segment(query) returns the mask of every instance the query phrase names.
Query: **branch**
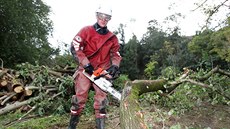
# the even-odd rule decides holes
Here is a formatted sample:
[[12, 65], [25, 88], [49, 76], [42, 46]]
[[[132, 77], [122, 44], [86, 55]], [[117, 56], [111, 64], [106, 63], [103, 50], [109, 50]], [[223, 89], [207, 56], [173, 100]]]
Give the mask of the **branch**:
[[3, 100], [9, 96], [7, 95], [8, 94], [4, 95], [1, 97], [0, 96], [0, 101]]
[[58, 77], [62, 77], [62, 73], [50, 70], [48, 70], [48, 73]]
[[219, 72], [218, 73], [228, 76], [229, 78], [230, 76], [230, 72], [229, 72], [222, 70], [217, 66], [214, 68], [206, 74], [204, 75], [202, 76], [204, 77], [197, 77], [198, 80], [203, 81], [207, 79], [215, 73]]
[[197, 77], [198, 80], [203, 81], [207, 79], [212, 75], [214, 75], [212, 74], [217, 72], [219, 68], [217, 67], [216, 67], [214, 68], [206, 74], [201, 77]]
[[18, 93], [12, 92], [14, 93], [12, 93], [7, 97], [6, 97], [4, 101], [2, 101], [1, 105], [3, 105], [10, 99]]
[[207, 1], [208, 0], [205, 0], [205, 1], [198, 6], [198, 7], [191, 11], [194, 11], [203, 6]]
[[229, 77], [230, 77], [230, 72], [225, 71], [221, 69], [218, 69], [218, 72]]
[[194, 81], [196, 80], [189, 79], [185, 79], [181, 81], [184, 82], [189, 82], [196, 85], [206, 88], [211, 88], [211, 86], [207, 84], [200, 82]]
[[24, 117], [26, 116], [37, 108], [36, 104], [35, 106], [34, 106], [26, 113], [18, 119], [19, 121]]
[[[181, 81], [185, 82], [189, 82], [198, 86], [200, 86], [206, 88], [211, 89], [211, 86], [207, 84], [200, 82], [194, 81], [196, 80], [189, 79], [185, 79]], [[216, 90], [217, 93], [223, 96], [227, 99], [230, 100], [230, 97], [225, 95], [226, 94], [221, 93], [219, 90]]]
[[213, 10], [212, 11], [209, 15], [206, 21], [208, 22], [213, 15], [214, 14], [217, 12], [218, 12], [219, 8], [225, 4], [228, 0], [225, 0], [225, 1], [213, 8], [215, 9]]
[[30, 102], [38, 100], [40, 97], [38, 96], [36, 97], [35, 97], [31, 99], [20, 102], [15, 102], [14, 104], [8, 105], [5, 107], [1, 109], [0, 110], [0, 115], [4, 114], [10, 111], [18, 108], [22, 106], [30, 103]]

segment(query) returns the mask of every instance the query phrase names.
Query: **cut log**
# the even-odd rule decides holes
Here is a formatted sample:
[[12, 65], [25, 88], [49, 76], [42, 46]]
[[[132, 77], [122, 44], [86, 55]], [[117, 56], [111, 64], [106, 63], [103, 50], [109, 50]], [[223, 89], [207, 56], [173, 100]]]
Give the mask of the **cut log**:
[[33, 92], [32, 90], [28, 89], [26, 90], [24, 90], [24, 95], [27, 96], [31, 96]]
[[24, 91], [24, 87], [21, 85], [17, 85], [19, 86], [14, 86], [14, 92], [17, 93], [22, 93]]
[[1, 86], [4, 87], [9, 83], [5, 80], [1, 80], [0, 84], [0, 88]]

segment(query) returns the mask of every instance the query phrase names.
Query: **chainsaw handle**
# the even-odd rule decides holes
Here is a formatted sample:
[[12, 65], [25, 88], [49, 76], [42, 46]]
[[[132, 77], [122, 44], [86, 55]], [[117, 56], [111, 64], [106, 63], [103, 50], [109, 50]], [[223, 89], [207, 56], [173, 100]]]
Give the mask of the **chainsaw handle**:
[[100, 75], [95, 77], [94, 79], [96, 80], [100, 78], [101, 77], [103, 77], [107, 75], [108, 74], [110, 73], [104, 73], [106, 74], [102, 74]]

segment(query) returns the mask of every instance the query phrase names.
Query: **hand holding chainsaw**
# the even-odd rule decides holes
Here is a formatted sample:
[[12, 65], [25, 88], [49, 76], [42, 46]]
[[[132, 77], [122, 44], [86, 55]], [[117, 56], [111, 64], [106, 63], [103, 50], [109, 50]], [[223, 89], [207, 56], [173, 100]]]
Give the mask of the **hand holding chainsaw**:
[[93, 71], [93, 74], [89, 75], [86, 71], [85, 69], [83, 72], [83, 74], [99, 87], [101, 89], [106, 92], [108, 92], [112, 95], [119, 100], [121, 100], [121, 93], [120, 93], [115, 89], [111, 86], [113, 85], [111, 81], [112, 78], [113, 80], [113, 77], [105, 70], [101, 68], [96, 69], [98, 70]]
[[85, 72], [86, 72], [91, 75], [93, 74], [94, 68], [91, 64], [88, 64], [84, 66], [84, 68]]
[[120, 74], [119, 67], [115, 65], [113, 65], [108, 69], [107, 70], [107, 71], [113, 78], [114, 79], [118, 78], [119, 74]]

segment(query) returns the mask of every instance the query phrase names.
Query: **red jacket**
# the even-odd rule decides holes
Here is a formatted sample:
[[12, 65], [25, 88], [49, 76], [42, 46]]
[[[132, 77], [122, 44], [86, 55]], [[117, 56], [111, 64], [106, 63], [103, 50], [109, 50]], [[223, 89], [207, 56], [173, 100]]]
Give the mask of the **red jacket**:
[[121, 59], [122, 59], [119, 53], [119, 51], [120, 45], [119, 45], [117, 37], [111, 32], [106, 33], [108, 34], [102, 35], [98, 33], [97, 33], [93, 26], [87, 26], [83, 28], [82, 28], [74, 38], [71, 44], [71, 45], [74, 49], [75, 53], [74, 52], [76, 58], [80, 65], [78, 66], [81, 68], [85, 65], [89, 64], [90, 63], [95, 69], [99, 68], [108, 69], [111, 65], [115, 65], [119, 66], [120, 64]]

